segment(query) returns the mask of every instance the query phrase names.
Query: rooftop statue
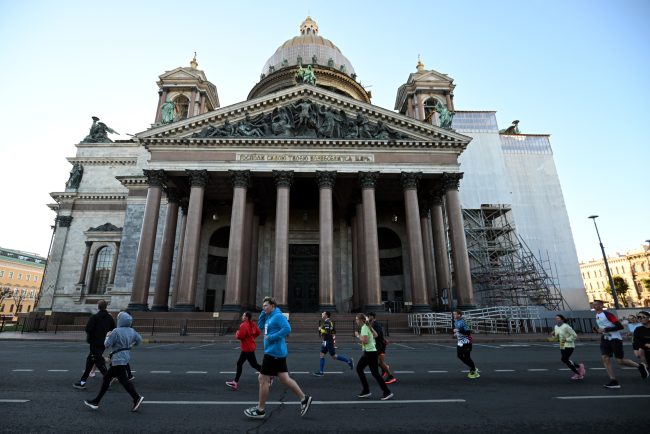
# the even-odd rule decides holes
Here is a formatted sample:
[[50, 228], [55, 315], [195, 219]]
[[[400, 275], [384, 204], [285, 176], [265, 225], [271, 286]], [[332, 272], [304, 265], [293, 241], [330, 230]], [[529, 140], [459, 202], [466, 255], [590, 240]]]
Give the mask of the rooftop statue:
[[444, 106], [439, 102], [441, 101], [436, 101], [436, 106], [435, 104], [434, 109], [438, 112], [439, 116], [440, 127], [446, 129], [452, 129], [451, 127], [453, 119], [455, 113], [451, 112]]
[[173, 122], [175, 118], [176, 104], [174, 101], [168, 100], [161, 106], [161, 122], [164, 124], [168, 124]]
[[76, 162], [73, 166], [68, 180], [66, 183], [66, 188], [75, 189], [79, 187], [83, 174], [83, 167], [80, 162]]
[[115, 134], [120, 134], [115, 131], [102, 122], [98, 122], [99, 118], [95, 116], [92, 116], [93, 122], [90, 128], [89, 134], [80, 142], [85, 143], [99, 143], [114, 142], [108, 138], [108, 133]]
[[299, 84], [306, 83], [312, 85], [316, 85], [316, 77], [311, 64], [306, 67], [308, 68], [304, 68], [300, 65], [296, 74], [296, 80]]
[[519, 131], [518, 126], [519, 120], [514, 120], [511, 126], [505, 129], [499, 130], [499, 133], [503, 134], [508, 135], [520, 134], [520, 129]]

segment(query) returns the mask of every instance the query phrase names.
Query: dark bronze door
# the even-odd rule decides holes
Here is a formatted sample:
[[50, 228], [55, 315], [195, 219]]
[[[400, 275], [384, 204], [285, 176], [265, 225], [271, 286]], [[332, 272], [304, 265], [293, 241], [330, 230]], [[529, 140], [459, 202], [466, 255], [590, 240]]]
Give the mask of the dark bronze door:
[[318, 283], [319, 261], [319, 245], [291, 244], [289, 247], [288, 306], [290, 312], [317, 312], [319, 305]]

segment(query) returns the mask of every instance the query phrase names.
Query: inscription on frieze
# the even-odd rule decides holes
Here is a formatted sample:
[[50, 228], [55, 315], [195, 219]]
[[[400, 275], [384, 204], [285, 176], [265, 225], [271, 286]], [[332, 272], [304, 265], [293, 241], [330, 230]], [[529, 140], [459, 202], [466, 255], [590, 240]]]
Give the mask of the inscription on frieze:
[[374, 155], [370, 154], [305, 154], [275, 153], [239, 153], [235, 155], [237, 161], [270, 162], [297, 162], [320, 163], [370, 163], [374, 162]]

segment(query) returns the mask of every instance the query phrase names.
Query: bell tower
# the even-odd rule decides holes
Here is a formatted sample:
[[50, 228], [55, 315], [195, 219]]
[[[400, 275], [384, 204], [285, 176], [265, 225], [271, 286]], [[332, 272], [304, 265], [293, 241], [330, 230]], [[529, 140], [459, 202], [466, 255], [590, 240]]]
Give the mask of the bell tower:
[[453, 79], [446, 75], [433, 70], [426, 70], [418, 55], [418, 62], [416, 66], [416, 72], [410, 74], [406, 83], [400, 86], [398, 90], [394, 109], [405, 115], [430, 124], [440, 126], [438, 114], [434, 109], [438, 102], [450, 112], [454, 112], [453, 99], [453, 91], [455, 87], [453, 83]]
[[156, 111], [154, 126], [166, 125], [211, 111], [220, 107], [216, 85], [208, 81], [204, 71], [198, 69], [198, 63], [195, 54], [188, 67], [179, 67], [160, 75], [157, 84], [159, 88], [159, 100]]

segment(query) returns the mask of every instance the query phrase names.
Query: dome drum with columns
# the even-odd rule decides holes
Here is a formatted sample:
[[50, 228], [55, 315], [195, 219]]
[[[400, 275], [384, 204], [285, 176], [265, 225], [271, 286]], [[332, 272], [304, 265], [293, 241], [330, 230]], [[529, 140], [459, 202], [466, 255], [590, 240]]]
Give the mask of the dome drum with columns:
[[[40, 308], [64, 311], [90, 311], [100, 297], [110, 302], [111, 309], [233, 312], [258, 309], [264, 296], [271, 295], [289, 312], [396, 310], [419, 312], [476, 306], [461, 200], [461, 180], [467, 182], [459, 160], [472, 150], [468, 147], [473, 137], [453, 128], [441, 128], [430, 101], [435, 101], [453, 112], [453, 80], [444, 74], [425, 70], [422, 62], [398, 91], [395, 112], [370, 104], [370, 95], [355, 79], [352, 65], [331, 42], [319, 36], [317, 24], [309, 17], [302, 23], [300, 35], [284, 43], [266, 63], [264, 75], [244, 101], [220, 108], [216, 86], [210, 83], [194, 58], [189, 68], [177, 68], [160, 76], [155, 124], [132, 139], [106, 143], [78, 143], [73, 163], [83, 165], [83, 177], [78, 186], [50, 194], [56, 202], [50, 206], [58, 215]], [[492, 170], [491, 159], [481, 154], [462, 163], [471, 170]], [[486, 177], [474, 186], [483, 203], [497, 203]], [[298, 58], [316, 74], [315, 83], [297, 83]], [[482, 136], [479, 152], [499, 142], [498, 130]], [[171, 118], [164, 103], [171, 102], [175, 111], [186, 97], [188, 107]], [[116, 227], [102, 238], [87, 228]]]

